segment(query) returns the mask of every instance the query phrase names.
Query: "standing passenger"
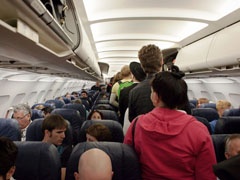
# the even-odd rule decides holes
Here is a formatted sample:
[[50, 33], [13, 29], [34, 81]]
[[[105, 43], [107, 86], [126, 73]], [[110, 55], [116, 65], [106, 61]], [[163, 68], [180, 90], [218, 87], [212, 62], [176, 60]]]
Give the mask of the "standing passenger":
[[129, 120], [130, 122], [136, 117], [141, 114], [144, 114], [150, 112], [154, 107], [152, 103], [150, 98], [151, 90], [150, 81], [155, 73], [159, 72], [161, 70], [161, 66], [163, 62], [162, 52], [161, 51], [158, 46], [150, 44], [151, 45], [143, 46], [138, 53], [138, 57], [140, 61], [142, 67], [147, 76], [147, 78], [143, 81], [136, 87], [132, 89], [129, 95], [129, 106], [128, 104], [129, 110]]
[[26, 132], [28, 127], [32, 121], [31, 120], [31, 108], [26, 104], [19, 104], [13, 107], [13, 118], [17, 120], [19, 124], [21, 131], [21, 141], [25, 141], [26, 139]]
[[155, 107], [152, 111], [144, 115], [138, 116], [131, 124], [124, 139], [124, 143], [131, 145], [134, 147], [139, 157], [142, 170], [142, 178], [152, 180], [158, 179], [179, 180], [216, 180], [212, 167], [216, 162], [215, 153], [211, 137], [205, 125], [198, 121], [193, 117], [178, 109], [188, 102], [187, 93], [187, 85], [184, 80], [180, 79], [185, 75], [181, 72], [161, 72], [156, 74], [152, 82], [152, 86], [151, 99]]

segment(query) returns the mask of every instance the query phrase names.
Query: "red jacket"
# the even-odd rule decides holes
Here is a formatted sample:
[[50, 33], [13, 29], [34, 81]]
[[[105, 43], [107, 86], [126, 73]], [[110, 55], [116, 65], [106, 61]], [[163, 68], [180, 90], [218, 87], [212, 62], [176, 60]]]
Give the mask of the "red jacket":
[[[134, 136], [135, 148], [140, 160], [142, 171], [142, 179], [161, 180], [161, 179], [184, 180], [216, 180], [213, 170], [212, 165], [216, 164], [216, 160], [215, 153], [211, 137], [205, 125], [199, 122], [193, 117], [183, 112], [175, 110], [171, 110], [166, 108], [156, 108], [144, 115], [139, 116], [136, 124]], [[125, 137], [124, 142], [126, 144], [132, 145], [132, 128], [134, 123], [132, 122]]]

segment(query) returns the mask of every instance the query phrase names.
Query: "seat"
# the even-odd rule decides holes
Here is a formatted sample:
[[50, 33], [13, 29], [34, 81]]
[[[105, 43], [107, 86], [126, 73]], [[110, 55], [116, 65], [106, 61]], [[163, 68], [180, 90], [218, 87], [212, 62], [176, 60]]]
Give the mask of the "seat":
[[237, 116], [229, 116], [225, 117], [221, 117], [216, 123], [215, 128], [215, 134], [227, 134], [240, 133], [240, 115], [239, 117]]
[[215, 151], [216, 158], [218, 163], [226, 159], [224, 154], [225, 152], [225, 143], [226, 139], [228, 136], [228, 134], [215, 134], [211, 135]]
[[16, 170], [13, 176], [15, 178], [13, 179], [22, 180], [60, 180], [61, 178], [61, 166], [60, 157], [55, 146], [48, 143], [36, 142], [15, 142], [18, 148], [18, 153], [16, 163]]
[[21, 139], [21, 133], [20, 128], [18, 123], [15, 119], [5, 118], [0, 118], [0, 136], [2, 136], [7, 137], [13, 141], [20, 141]]
[[96, 100], [95, 104], [109, 104], [109, 99], [107, 98], [105, 99], [100, 99]]
[[197, 99], [193, 99], [189, 100], [189, 103], [191, 103], [196, 107], [197, 107], [198, 101]]
[[103, 119], [108, 120], [120, 121], [119, 120], [119, 118], [116, 111], [108, 110], [97, 110], [100, 111], [103, 115]]
[[200, 107], [201, 108], [212, 108], [216, 110], [216, 103], [203, 103], [205, 104], [201, 104]]
[[240, 116], [240, 109], [238, 108], [234, 108], [232, 109], [228, 109], [224, 111], [223, 116]]
[[206, 118], [210, 123], [211, 121], [219, 119], [219, 116], [216, 110], [212, 108], [195, 108], [193, 109], [192, 110], [192, 115], [194, 116], [198, 116]]
[[70, 104], [66, 104], [62, 107], [68, 109], [73, 109], [78, 110], [81, 116], [82, 121], [85, 121], [87, 117], [85, 116], [87, 116], [87, 112], [85, 106], [82, 104], [76, 104], [68, 103]]
[[44, 103], [51, 104], [53, 106], [55, 106], [55, 108], [62, 108], [63, 107], [65, 103], [63, 101], [56, 99], [50, 99], [52, 100], [48, 100]]
[[80, 140], [78, 140], [80, 128], [81, 128], [83, 121], [78, 110], [72, 109], [61, 108], [57, 108], [55, 109], [50, 113], [53, 114], [58, 114], [60, 115], [65, 119], [69, 121], [73, 130], [73, 143], [74, 145]]
[[195, 118], [206, 126], [210, 134], [212, 134], [211, 126], [210, 125], [207, 119], [202, 117], [196, 116], [194, 116]]
[[93, 106], [92, 110], [96, 110], [94, 109], [99, 110], [109, 110], [116, 111], [116, 108], [114, 107], [110, 104], [97, 104]]
[[43, 118], [43, 112], [41, 110], [33, 109], [32, 108], [31, 113], [32, 111], [31, 120], [40, 119], [38, 118]]
[[112, 162], [113, 174], [113, 180], [137, 180], [141, 179], [141, 174], [140, 167], [137, 155], [136, 155], [134, 150], [129, 146], [128, 145], [116, 142], [82, 142], [84, 143], [80, 143], [75, 146], [69, 159], [69, 163], [68, 163], [66, 175], [66, 179], [70, 180], [74, 180], [74, 172], [78, 172], [78, 164], [79, 158], [83, 152], [87, 151], [89, 149], [94, 148], [98, 148], [102, 150], [107, 153], [110, 157]]
[[82, 103], [85, 107], [87, 111], [90, 111], [91, 107], [91, 106], [87, 98], [80, 98], [82, 102]]
[[85, 142], [86, 140], [86, 132], [87, 128], [93, 124], [99, 123], [104, 125], [108, 127], [111, 132], [112, 136], [112, 141], [115, 142], [123, 142], [124, 137], [123, 132], [123, 130], [121, 124], [115, 121], [111, 120], [88, 120], [84, 122], [80, 130], [79, 138], [79, 142]]
[[[42, 141], [44, 136], [43, 132], [42, 131], [42, 124], [44, 119], [42, 118], [38, 119], [37, 119], [31, 123], [27, 129], [26, 134], [26, 141]], [[65, 134], [65, 138], [63, 142], [63, 144], [70, 145], [72, 145], [73, 141], [73, 138], [72, 129], [69, 122], [67, 120], [68, 125], [68, 129], [67, 129]]]

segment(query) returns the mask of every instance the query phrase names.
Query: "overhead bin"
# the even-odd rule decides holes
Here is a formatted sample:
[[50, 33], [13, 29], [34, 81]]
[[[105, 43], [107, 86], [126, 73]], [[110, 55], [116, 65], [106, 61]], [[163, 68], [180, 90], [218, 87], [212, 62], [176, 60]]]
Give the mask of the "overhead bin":
[[211, 35], [194, 43], [187, 46], [181, 49], [180, 50], [176, 58], [176, 65], [183, 71], [192, 71], [206, 69], [210, 66], [207, 63], [207, 58], [210, 46], [215, 36], [216, 35]]
[[212, 44], [211, 44], [207, 58], [207, 63], [209, 67], [213, 67], [216, 68], [222, 66], [232, 66], [239, 65], [240, 55], [240, 23], [237, 23], [233, 25], [224, 29], [223, 30], [218, 32], [213, 40]]
[[239, 51], [240, 43], [240, 23], [236, 23], [220, 31], [193, 43], [187, 46], [182, 48], [178, 53], [176, 59], [176, 63], [180, 68], [182, 70], [186, 72], [195, 72], [205, 70], [218, 69], [222, 70], [231, 68], [239, 68], [240, 54], [240, 49]]

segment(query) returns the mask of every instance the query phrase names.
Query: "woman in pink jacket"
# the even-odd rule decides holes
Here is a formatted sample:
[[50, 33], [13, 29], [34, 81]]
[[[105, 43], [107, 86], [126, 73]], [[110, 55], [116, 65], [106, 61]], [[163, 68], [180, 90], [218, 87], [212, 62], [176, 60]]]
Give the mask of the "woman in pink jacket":
[[188, 103], [187, 90], [187, 85], [184, 80], [180, 79], [184, 76], [184, 73], [178, 71], [176, 72], [161, 72], [155, 75], [154, 79], [152, 81], [152, 88], [151, 99], [155, 107], [152, 111], [144, 115], [140, 115], [132, 122], [124, 139], [124, 143], [134, 147], [139, 157], [142, 170], [142, 178], [145, 180], [147, 179], [156, 180], [166, 179], [171, 180], [216, 180], [213, 170], [212, 165], [216, 164], [216, 159], [213, 145], [211, 137], [205, 125], [198, 121], [193, 117], [178, 109]]

